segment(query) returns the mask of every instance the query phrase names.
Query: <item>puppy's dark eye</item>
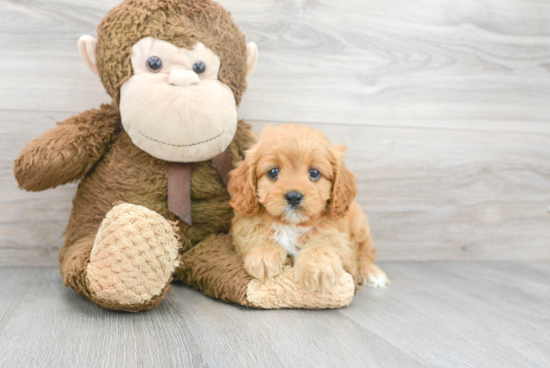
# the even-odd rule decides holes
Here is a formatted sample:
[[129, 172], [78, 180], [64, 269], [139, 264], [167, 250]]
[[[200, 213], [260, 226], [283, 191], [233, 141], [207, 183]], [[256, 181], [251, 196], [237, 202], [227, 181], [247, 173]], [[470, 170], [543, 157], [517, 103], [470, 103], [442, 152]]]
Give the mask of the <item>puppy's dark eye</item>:
[[275, 168], [273, 169], [272, 169], [267, 172], [267, 176], [271, 179], [277, 179], [279, 175], [279, 169]]
[[205, 63], [202, 61], [197, 61], [193, 66], [193, 71], [197, 74], [201, 74], [205, 71], [206, 67]]
[[310, 173], [309, 174], [311, 179], [315, 181], [319, 179], [321, 177], [321, 173], [318, 170], [314, 169], [310, 169]]
[[155, 56], [153, 56], [149, 58], [146, 63], [147, 69], [152, 72], [155, 73], [159, 72], [162, 69], [163, 65], [162, 61], [159, 57]]

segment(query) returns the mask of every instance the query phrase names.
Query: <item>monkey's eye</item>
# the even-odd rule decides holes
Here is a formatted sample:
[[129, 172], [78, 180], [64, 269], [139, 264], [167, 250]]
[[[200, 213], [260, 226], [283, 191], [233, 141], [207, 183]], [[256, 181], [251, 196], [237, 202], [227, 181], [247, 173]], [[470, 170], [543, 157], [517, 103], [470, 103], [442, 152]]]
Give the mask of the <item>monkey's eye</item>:
[[163, 65], [162, 61], [159, 57], [155, 56], [151, 56], [147, 61], [146, 64], [147, 69], [152, 72], [155, 73], [159, 72], [162, 69]]
[[319, 179], [321, 177], [321, 173], [318, 170], [314, 169], [310, 169], [310, 173], [309, 174], [311, 179], [315, 181]]
[[271, 179], [274, 180], [278, 178], [279, 174], [279, 169], [275, 168], [270, 170], [267, 172], [267, 176]]
[[193, 70], [196, 74], [201, 74], [205, 72], [206, 66], [204, 62], [202, 61], [197, 61], [193, 66], [192, 68]]

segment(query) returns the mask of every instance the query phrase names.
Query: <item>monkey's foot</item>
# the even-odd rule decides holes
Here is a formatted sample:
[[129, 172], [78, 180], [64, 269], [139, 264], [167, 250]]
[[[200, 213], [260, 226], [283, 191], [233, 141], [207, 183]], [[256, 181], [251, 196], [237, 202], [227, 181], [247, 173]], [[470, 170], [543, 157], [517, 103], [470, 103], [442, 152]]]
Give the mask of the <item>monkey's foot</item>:
[[312, 291], [305, 288], [302, 283], [298, 282], [293, 268], [287, 265], [279, 275], [275, 276], [274, 280], [262, 282], [256, 279], [251, 280], [248, 284], [246, 294], [246, 299], [250, 306], [266, 309], [295, 308], [316, 309], [332, 309], [345, 307], [350, 304], [355, 294], [355, 283], [353, 278], [349, 273], [345, 272], [337, 283], [328, 291]]
[[98, 304], [111, 309], [134, 311], [150, 309], [158, 304], [168, 290], [172, 275], [178, 264], [177, 258], [180, 245], [173, 225], [157, 213], [144, 207], [130, 204], [118, 204], [105, 217], [97, 234], [87, 268], [86, 279], [91, 296]]

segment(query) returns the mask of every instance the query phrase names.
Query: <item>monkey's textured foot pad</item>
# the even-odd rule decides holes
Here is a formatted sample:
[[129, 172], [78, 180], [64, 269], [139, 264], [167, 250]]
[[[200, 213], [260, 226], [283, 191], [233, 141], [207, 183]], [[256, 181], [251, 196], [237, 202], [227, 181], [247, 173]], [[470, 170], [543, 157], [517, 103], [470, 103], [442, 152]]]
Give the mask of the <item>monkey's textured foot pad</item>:
[[294, 308], [315, 309], [332, 309], [345, 307], [350, 304], [355, 294], [356, 289], [353, 277], [345, 271], [339, 282], [330, 291], [324, 292], [307, 290], [301, 283], [297, 282], [294, 270], [289, 266], [285, 266], [282, 273], [276, 276], [273, 281], [260, 282], [257, 278], [249, 282], [247, 289], [246, 297], [248, 302], [251, 306], [266, 309]]
[[154, 297], [163, 294], [168, 285], [174, 270], [178, 265], [177, 256], [180, 245], [173, 225], [157, 213], [144, 207], [130, 204], [118, 204], [105, 217], [97, 234], [91, 254], [86, 274], [88, 287], [95, 298], [101, 301], [115, 305], [124, 305], [149, 304]]

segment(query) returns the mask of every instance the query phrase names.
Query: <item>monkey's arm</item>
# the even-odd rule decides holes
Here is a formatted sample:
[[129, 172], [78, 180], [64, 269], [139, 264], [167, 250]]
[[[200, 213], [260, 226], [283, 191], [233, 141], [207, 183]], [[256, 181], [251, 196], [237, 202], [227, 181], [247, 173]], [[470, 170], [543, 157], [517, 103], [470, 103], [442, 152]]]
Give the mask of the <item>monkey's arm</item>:
[[101, 158], [117, 131], [119, 124], [119, 113], [110, 105], [103, 104], [99, 109], [93, 109], [71, 117], [27, 144], [15, 162], [14, 170], [15, 176], [21, 188], [31, 191], [38, 191], [58, 186], [82, 178], [97, 162]]

